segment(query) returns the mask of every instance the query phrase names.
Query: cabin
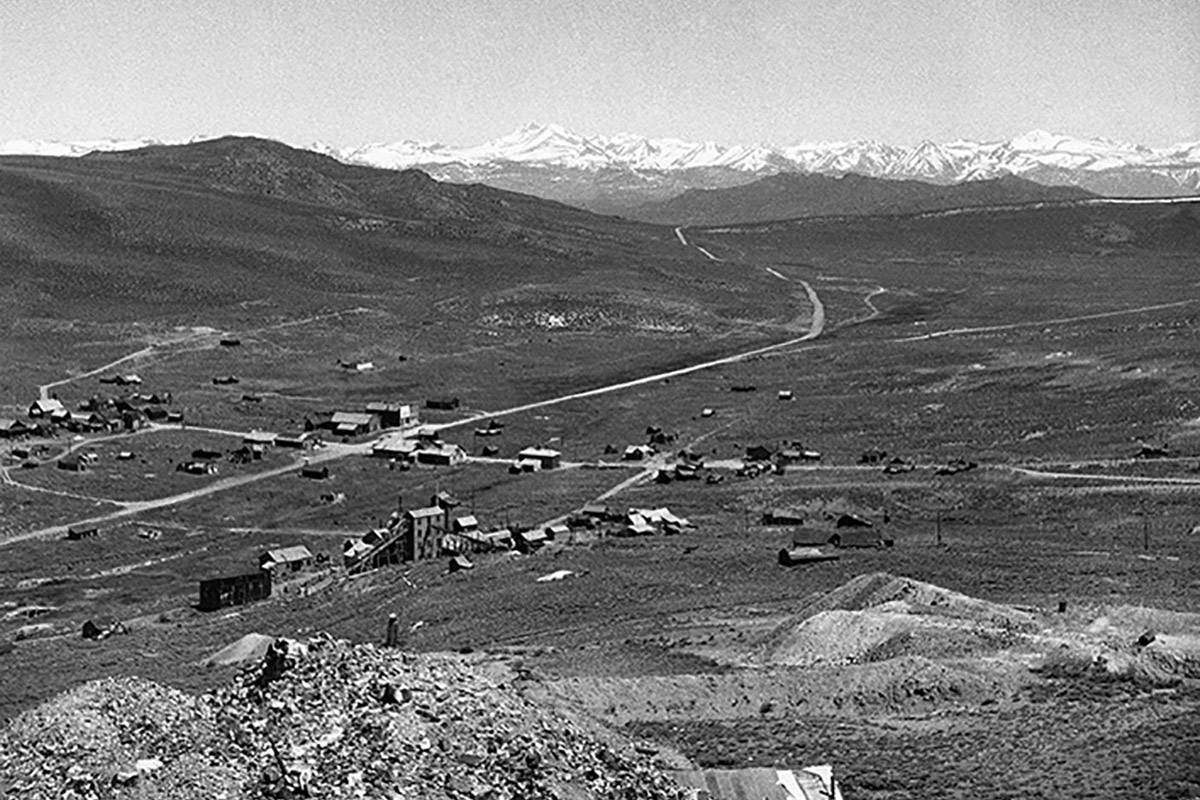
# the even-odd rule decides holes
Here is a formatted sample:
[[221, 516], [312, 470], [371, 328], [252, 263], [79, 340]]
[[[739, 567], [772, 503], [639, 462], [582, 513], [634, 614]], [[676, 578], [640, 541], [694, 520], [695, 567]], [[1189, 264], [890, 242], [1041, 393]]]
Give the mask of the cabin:
[[378, 419], [380, 427], [385, 429], [409, 427], [418, 423], [417, 415], [411, 405], [385, 402], [371, 402], [366, 404], [364, 411]]
[[84, 472], [87, 468], [87, 461], [77, 454], [69, 454], [59, 459], [56, 463], [58, 469], [73, 472]]
[[466, 458], [466, 453], [460, 446], [453, 444], [447, 444], [443, 443], [435, 447], [419, 449], [415, 451], [415, 459], [417, 463], [435, 466], [451, 466], [463, 463]]
[[378, 418], [374, 414], [354, 412], [335, 412], [330, 419], [324, 426], [340, 436], [354, 436], [368, 433], [378, 428]]
[[256, 430], [252, 430], [243, 436], [242, 441], [243, 444], [251, 447], [257, 446], [264, 447], [274, 446], [277, 439], [277, 433]]
[[294, 436], [289, 436], [281, 435], [276, 437], [275, 443], [277, 447], [282, 448], [303, 450], [312, 447], [313, 443], [311, 432], [304, 432]]
[[847, 512], [842, 514], [837, 518], [836, 527], [840, 529], [847, 528], [869, 528], [873, 527], [873, 523], [869, 520], [857, 514]]
[[647, 445], [630, 445], [625, 448], [622, 456], [623, 460], [632, 461], [639, 461], [651, 457], [655, 452], [654, 448]]
[[260, 569], [267, 570], [273, 570], [277, 574], [284, 572], [297, 572], [311, 567], [314, 561], [314, 556], [306, 546], [298, 545], [268, 550], [260, 555]]
[[271, 570], [260, 570], [253, 573], [202, 580], [199, 585], [199, 599], [198, 608], [203, 611], [212, 611], [225, 607], [241, 605], [269, 598], [272, 590]]
[[28, 409], [28, 416], [36, 418], [44, 417], [50, 418], [57, 414], [70, 414], [62, 402], [55, 398], [47, 398], [35, 400]]
[[536, 447], [528, 447], [518, 453], [518, 461], [524, 461], [531, 460], [539, 463], [541, 469], [545, 470], [558, 468], [561, 463], [561, 453], [552, 449]]
[[0, 419], [0, 438], [11, 439], [26, 435], [30, 430], [29, 426], [19, 420], [11, 419]]
[[300, 477], [312, 480], [327, 480], [330, 476], [330, 472], [327, 465], [315, 466], [303, 466], [300, 471]]
[[442, 410], [454, 410], [460, 407], [460, 400], [456, 397], [437, 397], [426, 399], [425, 407], [429, 409]]
[[607, 505], [596, 503], [585, 504], [581, 509], [579, 513], [585, 516], [600, 520], [606, 520], [610, 518], [610, 510]]
[[99, 531], [98, 527], [93, 525], [79, 525], [68, 527], [66, 537], [69, 541], [77, 541], [85, 539], [98, 537]]
[[565, 523], [558, 523], [547, 526], [544, 530], [546, 535], [550, 540], [554, 540], [560, 536], [568, 536], [570, 533], [570, 528]]
[[221, 450], [210, 448], [197, 448], [192, 451], [191, 456], [192, 460], [216, 460], [221, 458], [223, 454]]
[[167, 417], [168, 413], [166, 409], [159, 406], [147, 406], [144, 411], [146, 418], [152, 421], [165, 421]]

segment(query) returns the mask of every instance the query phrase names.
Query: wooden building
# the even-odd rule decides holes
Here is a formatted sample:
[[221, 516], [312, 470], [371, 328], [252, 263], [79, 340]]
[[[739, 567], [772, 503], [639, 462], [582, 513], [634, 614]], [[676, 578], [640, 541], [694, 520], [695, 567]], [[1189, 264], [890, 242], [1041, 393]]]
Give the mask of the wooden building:
[[245, 604], [270, 597], [272, 589], [271, 571], [261, 570], [256, 572], [233, 576], [207, 579], [199, 582], [199, 610], [210, 611], [225, 607]]

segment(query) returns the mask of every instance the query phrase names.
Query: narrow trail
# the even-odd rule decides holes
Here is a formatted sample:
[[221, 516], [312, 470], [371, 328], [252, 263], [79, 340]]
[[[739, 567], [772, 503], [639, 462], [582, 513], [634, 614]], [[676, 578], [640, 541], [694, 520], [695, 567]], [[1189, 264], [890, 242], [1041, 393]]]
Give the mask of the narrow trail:
[[1194, 304], [1200, 301], [1192, 299], [1175, 302], [1143, 306], [1090, 314], [1044, 320], [976, 327], [959, 328], [933, 332], [915, 336], [893, 339], [892, 342], [901, 343], [929, 340], [951, 336], [977, 334], [1065, 324], [1141, 313], [1179, 307]]

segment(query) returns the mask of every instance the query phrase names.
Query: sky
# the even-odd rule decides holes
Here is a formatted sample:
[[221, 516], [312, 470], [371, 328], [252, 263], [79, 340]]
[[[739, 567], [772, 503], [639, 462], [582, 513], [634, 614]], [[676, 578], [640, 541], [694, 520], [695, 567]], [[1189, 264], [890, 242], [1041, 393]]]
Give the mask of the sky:
[[1006, 139], [1037, 128], [1079, 136], [1099, 136], [1156, 146], [1200, 139], [1200, 0], [645, 0], [291, 0], [0, 0], [0, 139], [180, 138], [238, 132], [261, 134], [299, 145], [319, 141], [342, 146], [410, 139], [467, 145], [504, 135], [529, 122], [556, 123], [585, 134], [632, 133], [728, 143], [789, 143], [870, 138], [908, 146], [923, 140]]

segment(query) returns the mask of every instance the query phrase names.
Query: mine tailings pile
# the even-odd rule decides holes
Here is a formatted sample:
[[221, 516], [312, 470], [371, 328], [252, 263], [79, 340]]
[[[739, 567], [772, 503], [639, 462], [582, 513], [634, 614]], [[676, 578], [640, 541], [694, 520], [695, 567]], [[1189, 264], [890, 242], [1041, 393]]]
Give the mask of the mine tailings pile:
[[91, 681], [15, 719], [0, 734], [0, 798], [132, 797], [176, 800], [273, 797], [490, 798], [636, 799], [683, 798], [684, 791], [628, 742], [532, 702], [522, 694], [523, 680], [497, 659], [443, 655], [416, 656], [398, 650], [318, 638], [302, 644], [279, 639], [223, 690], [197, 697], [137, 678]]

